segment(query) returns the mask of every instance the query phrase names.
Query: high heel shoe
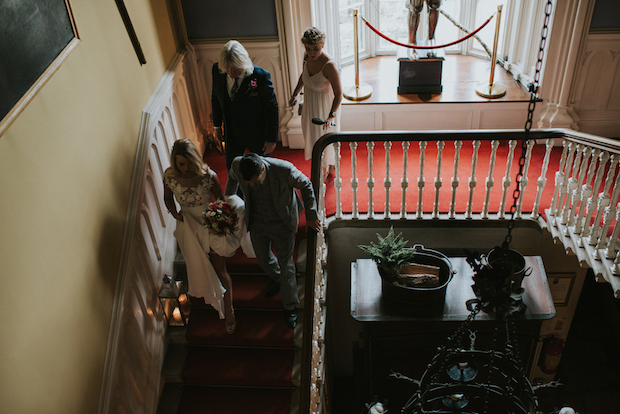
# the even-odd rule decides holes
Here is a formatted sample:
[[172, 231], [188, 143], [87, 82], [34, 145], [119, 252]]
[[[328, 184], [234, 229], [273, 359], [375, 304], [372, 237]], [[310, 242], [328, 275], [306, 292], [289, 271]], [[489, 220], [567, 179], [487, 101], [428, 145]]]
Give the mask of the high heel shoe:
[[236, 329], [236, 320], [234, 314], [234, 309], [232, 314], [233, 318], [233, 322], [230, 324], [226, 323], [226, 331], [229, 335], [234, 333]]

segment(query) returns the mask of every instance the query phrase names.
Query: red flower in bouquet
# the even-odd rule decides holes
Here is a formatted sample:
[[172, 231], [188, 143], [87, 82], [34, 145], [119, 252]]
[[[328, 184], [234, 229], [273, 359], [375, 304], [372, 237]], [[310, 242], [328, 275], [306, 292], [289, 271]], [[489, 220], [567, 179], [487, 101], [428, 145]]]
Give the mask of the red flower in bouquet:
[[235, 231], [239, 220], [235, 209], [228, 203], [222, 200], [217, 200], [208, 204], [207, 208], [203, 214], [204, 218], [204, 226], [209, 229], [210, 233], [218, 235], [222, 235], [233, 234]]

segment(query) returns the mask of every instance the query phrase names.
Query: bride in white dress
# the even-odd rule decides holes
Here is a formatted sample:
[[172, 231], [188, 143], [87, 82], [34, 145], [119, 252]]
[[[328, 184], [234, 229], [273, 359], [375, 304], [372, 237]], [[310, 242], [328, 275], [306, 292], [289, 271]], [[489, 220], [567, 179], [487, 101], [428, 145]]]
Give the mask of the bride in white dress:
[[[164, 200], [167, 208], [177, 221], [177, 227], [174, 233], [186, 263], [189, 288], [188, 294], [195, 297], [202, 297], [206, 303], [218, 310], [221, 319], [225, 319], [227, 333], [232, 334], [236, 328], [236, 320], [234, 314], [232, 280], [226, 268], [226, 258], [234, 255], [240, 245], [248, 257], [253, 257], [253, 252], [245, 224], [244, 215], [244, 202], [237, 196], [224, 197], [217, 175], [204, 163], [195, 145], [188, 139], [182, 139], [175, 142], [171, 155], [171, 167], [164, 172]], [[236, 211], [239, 221], [233, 234], [217, 235], [204, 227], [204, 212], [211, 201], [219, 199], [228, 202]], [[177, 212], [174, 198], [182, 208]]]

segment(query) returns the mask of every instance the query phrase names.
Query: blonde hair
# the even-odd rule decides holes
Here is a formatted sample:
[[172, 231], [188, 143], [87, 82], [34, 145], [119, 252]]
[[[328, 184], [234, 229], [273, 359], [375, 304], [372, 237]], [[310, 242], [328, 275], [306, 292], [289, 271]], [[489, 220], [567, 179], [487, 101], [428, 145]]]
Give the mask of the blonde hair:
[[174, 143], [170, 157], [171, 170], [176, 175], [180, 177], [181, 173], [178, 169], [176, 162], [176, 156], [183, 156], [188, 162], [189, 169], [199, 175], [207, 175], [210, 171], [208, 164], [204, 163], [195, 144], [190, 139], [184, 138]]
[[303, 44], [310, 45], [314, 45], [324, 43], [327, 36], [321, 31], [315, 27], [307, 28], [303, 34], [301, 40]]
[[224, 45], [220, 52], [218, 67], [221, 73], [226, 73], [227, 68], [231, 68], [242, 69], [246, 77], [251, 75], [254, 70], [254, 66], [245, 48], [238, 41], [232, 40]]

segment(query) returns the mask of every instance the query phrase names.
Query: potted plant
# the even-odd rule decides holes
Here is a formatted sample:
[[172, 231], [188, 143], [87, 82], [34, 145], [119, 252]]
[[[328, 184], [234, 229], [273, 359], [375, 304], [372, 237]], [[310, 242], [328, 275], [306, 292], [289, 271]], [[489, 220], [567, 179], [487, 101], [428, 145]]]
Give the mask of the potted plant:
[[436, 250], [426, 249], [420, 245], [416, 245], [411, 248], [407, 246], [408, 241], [403, 238], [402, 233], [395, 235], [393, 227], [390, 227], [388, 234], [384, 237], [377, 233], [378, 243], [372, 242], [368, 245], [357, 245], [361, 250], [369, 254], [376, 263], [380, 275], [382, 279], [382, 291], [384, 296], [393, 303], [397, 303], [405, 306], [418, 305], [438, 304], [437, 308], [442, 310], [447, 286], [454, 273], [450, 262], [446, 256]]
[[388, 234], [384, 237], [377, 233], [378, 244], [371, 241], [369, 245], [357, 245], [361, 250], [370, 254], [372, 258], [376, 263], [381, 277], [391, 282], [395, 282], [400, 269], [412, 261], [415, 254], [415, 249], [405, 247], [409, 241], [404, 239], [401, 232], [395, 236], [393, 227], [390, 227]]

